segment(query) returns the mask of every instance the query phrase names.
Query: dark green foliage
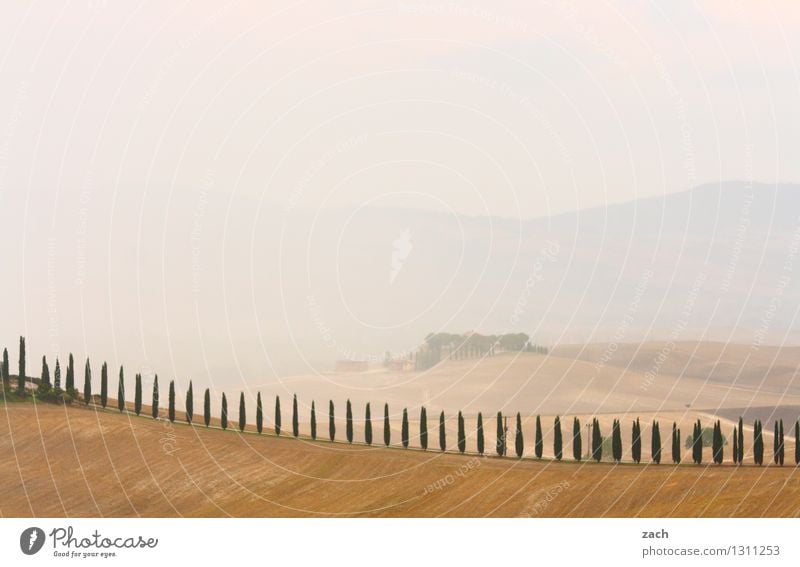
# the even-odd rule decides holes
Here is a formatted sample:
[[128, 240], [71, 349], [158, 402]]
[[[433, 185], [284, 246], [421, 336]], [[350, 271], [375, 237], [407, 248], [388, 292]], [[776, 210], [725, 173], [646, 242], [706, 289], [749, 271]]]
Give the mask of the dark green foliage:
[[117, 400], [118, 404], [118, 408], [120, 412], [124, 411], [125, 407], [125, 397], [124, 374], [123, 368], [121, 365], [119, 373], [118, 388]]
[[738, 456], [739, 452], [738, 447], [738, 431], [737, 426], [734, 426], [733, 435], [733, 439], [732, 460], [734, 464], [738, 464]]
[[724, 457], [723, 442], [723, 438], [721, 430], [721, 425], [718, 419], [718, 421], [714, 423], [712, 446], [712, 459], [715, 464], [722, 464]]
[[404, 448], [408, 448], [410, 439], [408, 414], [407, 408], [404, 408], [403, 411], [401, 429], [401, 436], [402, 444]]
[[504, 427], [502, 413], [498, 410], [496, 421], [497, 421], [496, 428], [496, 453], [500, 456], [504, 456], [506, 453], [506, 443]]
[[702, 428], [699, 418], [694, 425], [693, 434], [691, 442], [693, 461], [696, 464], [701, 464], [702, 462], [703, 437]]
[[335, 421], [334, 403], [331, 401], [329, 401], [329, 436], [331, 442], [335, 441], [336, 430]]
[[755, 465], [763, 465], [763, 457], [764, 449], [762, 427], [760, 420], [755, 420], [754, 425], [754, 435], [753, 453]]
[[68, 360], [68, 364], [66, 374], [66, 381], [65, 388], [66, 392], [71, 393], [75, 391], [74, 380], [74, 361], [73, 356], [70, 352]]
[[43, 385], [49, 388], [51, 385], [51, 381], [49, 367], [46, 360], [46, 356], [42, 356], [42, 369], [40, 379], [40, 384], [39, 389], [41, 390]]
[[317, 421], [316, 416], [315, 403], [313, 399], [312, 402], [310, 420], [310, 426], [311, 436], [312, 440], [316, 440], [317, 436]]
[[600, 431], [599, 422], [596, 418], [593, 418], [592, 425], [592, 436], [591, 441], [592, 457], [595, 461], [600, 462], [602, 458], [602, 436]]
[[372, 445], [373, 435], [371, 417], [371, 412], [370, 403], [367, 402], [365, 412], [365, 441], [368, 445]]
[[677, 428], [677, 424], [673, 421], [672, 434], [672, 461], [676, 464], [680, 464], [681, 460], [680, 430]]
[[292, 416], [292, 429], [293, 435], [296, 439], [299, 435], [299, 414], [297, 398], [296, 394], [293, 395]]
[[622, 457], [622, 448], [621, 429], [619, 420], [614, 419], [612, 429], [612, 455], [615, 462], [620, 462]]
[[581, 426], [580, 421], [576, 416], [573, 421], [573, 437], [572, 441], [573, 455], [573, 459], [576, 461], [581, 461], [582, 457], [582, 449]]
[[457, 445], [459, 452], [463, 454], [466, 449], [466, 441], [465, 424], [462, 412], [460, 411], [458, 412], [457, 425], [458, 429], [457, 438]]
[[420, 412], [420, 445], [423, 450], [427, 450], [428, 446], [428, 438], [427, 415], [426, 407], [422, 406]]
[[783, 419], [776, 421], [775, 425], [774, 442], [774, 463], [783, 466], [785, 458], [785, 451], [784, 434]]
[[185, 403], [186, 419], [187, 423], [191, 425], [193, 421], [193, 384], [191, 380], [186, 394]]
[[482, 413], [479, 411], [477, 421], [477, 448], [478, 452], [481, 456], [484, 455], [485, 447], [485, 443], [483, 422]]
[[84, 403], [88, 405], [90, 403], [92, 396], [91, 369], [90, 362], [88, 357], [85, 364], [84, 383], [84, 389], [83, 393]]
[[554, 422], [554, 455], [556, 459], [560, 461], [563, 456], [563, 439], [561, 427], [560, 417], [556, 415]]
[[0, 374], [2, 378], [3, 387], [7, 391], [10, 387], [10, 373], [9, 360], [7, 348], [4, 348], [3, 355], [2, 364], [0, 364]]
[[[159, 395], [158, 376], [155, 374], [152, 393], [151, 411], [153, 419], [157, 419], [159, 416]], [[103, 399], [103, 395], [101, 392], [101, 400]], [[105, 379], [102, 383], [105, 384]], [[105, 363], [103, 368], [105, 369]], [[103, 403], [104, 407], [106, 405]]]
[[743, 421], [741, 416], [738, 423], [738, 446], [737, 461], [739, 464], [743, 464], [744, 452], [744, 444]]
[[654, 464], [660, 464], [662, 453], [662, 443], [660, 431], [660, 426], [657, 421], [653, 421], [651, 433], [651, 458]]
[[537, 459], [541, 459], [543, 454], [543, 435], [541, 421], [539, 414], [536, 418], [535, 431], [535, 455]]
[[61, 371], [60, 362], [58, 358], [57, 358], [55, 367], [54, 372], [54, 379], [53, 388], [57, 391], [61, 390]]
[[171, 380], [169, 385], [168, 400], [168, 418], [170, 422], [174, 422], [176, 418], [175, 392], [174, 380]]
[[640, 463], [641, 459], [641, 450], [642, 446], [641, 441], [641, 431], [639, 419], [638, 418], [633, 422], [632, 429], [632, 436], [631, 455], [634, 462]]
[[211, 420], [211, 404], [210, 389], [206, 388], [204, 394], [204, 426], [209, 427]]
[[385, 403], [384, 410], [384, 445], [388, 447], [391, 442], [391, 434], [389, 414], [389, 410], [388, 403]]
[[140, 415], [142, 407], [142, 379], [141, 374], [137, 373], [135, 377], [135, 399], [134, 403], [135, 409], [135, 413], [137, 416]]
[[257, 394], [256, 420], [256, 425], [258, 434], [262, 434], [263, 430], [263, 410], [262, 397], [259, 391]]
[[246, 418], [245, 399], [244, 394], [242, 391], [240, 394], [239, 409], [238, 420], [238, 424], [240, 432], [244, 432], [246, 425]]
[[439, 423], [439, 442], [440, 448], [442, 452], [446, 451], [446, 442], [445, 419], [445, 415], [443, 410], [440, 414]]
[[21, 396], [25, 396], [26, 369], [26, 345], [24, 337], [20, 336], [19, 343], [18, 375], [17, 393]]
[[800, 465], [800, 419], [795, 424], [794, 432], [795, 444], [795, 461], [796, 465]]
[[223, 393], [221, 403], [221, 414], [220, 423], [223, 430], [226, 430], [228, 426], [228, 407], [227, 398], [225, 393]]
[[277, 436], [280, 436], [282, 423], [281, 412], [280, 397], [276, 396], [275, 406], [274, 429]]
[[[108, 369], [107, 364], [108, 363], [104, 362], [101, 368], [101, 388], [100, 399], [102, 408], [106, 408], [108, 400]], [[157, 402], [154, 406], [156, 413], [157, 411]], [[154, 416], [157, 417], [157, 412]], [[156, 385], [157, 383], [157, 377], [156, 379]]]
[[346, 402], [346, 436], [348, 443], [353, 443], [353, 421], [352, 406], [349, 398]]
[[519, 412], [516, 415], [516, 421], [515, 444], [515, 451], [518, 458], [522, 458], [524, 450], [524, 441], [521, 420], [521, 416]]

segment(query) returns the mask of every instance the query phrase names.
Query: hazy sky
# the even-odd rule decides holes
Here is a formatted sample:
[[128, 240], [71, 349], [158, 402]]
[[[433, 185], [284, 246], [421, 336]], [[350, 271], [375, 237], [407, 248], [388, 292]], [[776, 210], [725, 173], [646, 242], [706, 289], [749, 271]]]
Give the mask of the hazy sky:
[[[349, 288], [337, 279], [346, 264], [354, 278], [368, 269], [388, 287], [395, 254], [405, 248], [431, 263], [413, 268], [422, 279], [428, 266], [459, 274], [458, 246], [438, 253], [436, 235], [425, 242], [407, 232], [412, 223], [372, 228], [362, 214], [358, 230], [348, 234], [349, 211], [398, 206], [479, 216], [490, 215], [521, 219], [686, 190], [697, 184], [727, 180], [800, 181], [800, 71], [800, 5], [796, 2], [670, 2], [448, 1], [191, 2], [83, 0], [78, 2], [3, 2], [0, 8], [0, 213], [3, 295], [2, 342], [9, 345], [26, 332], [34, 353], [92, 352], [177, 375], [203, 367], [240, 378], [265, 373], [287, 351], [303, 356], [303, 341], [327, 342], [325, 328], [338, 325], [330, 311], [341, 311], [349, 329], [336, 358], [383, 325], [420, 338], [429, 330], [463, 331], [475, 310], [469, 300], [483, 273], [434, 283], [436, 287], [460, 286], [464, 301], [411, 328], [393, 313], [430, 314], [425, 296], [413, 309], [379, 294], [368, 278]], [[501, 246], [516, 270], [535, 253], [510, 239]], [[360, 242], [383, 227], [368, 266]], [[333, 303], [317, 306], [316, 286], [328, 284]], [[452, 214], [440, 230], [459, 235], [462, 217]], [[399, 280], [392, 293], [407, 300], [415, 293]], [[492, 242], [483, 240], [487, 258], [496, 258]], [[317, 222], [317, 212], [345, 215]], [[461, 251], [475, 251], [474, 243], [460, 242]], [[299, 317], [304, 330], [291, 329]], [[492, 273], [502, 285], [505, 273]]]

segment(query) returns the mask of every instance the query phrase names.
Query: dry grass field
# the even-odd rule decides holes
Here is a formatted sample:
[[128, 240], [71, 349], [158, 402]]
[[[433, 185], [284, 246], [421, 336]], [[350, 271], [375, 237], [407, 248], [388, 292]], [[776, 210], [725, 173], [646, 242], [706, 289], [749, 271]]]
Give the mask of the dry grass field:
[[[580, 464], [473, 456], [291, 439], [193, 427], [85, 408], [26, 403], [0, 404], [0, 512], [3, 517], [31, 516], [50, 517], [105, 516], [186, 517], [255, 516], [417, 516], [658, 517], [800, 516], [800, 471], [794, 467], [765, 467]], [[486, 444], [494, 441], [490, 432]]]

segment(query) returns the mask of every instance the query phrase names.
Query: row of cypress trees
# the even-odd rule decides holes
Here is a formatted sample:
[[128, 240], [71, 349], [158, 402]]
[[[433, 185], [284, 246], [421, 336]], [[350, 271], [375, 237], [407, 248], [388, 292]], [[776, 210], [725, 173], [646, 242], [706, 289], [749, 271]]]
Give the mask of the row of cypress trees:
[[[75, 382], [74, 358], [71, 353], [68, 358], [64, 386], [62, 391], [60, 362], [57, 358], [52, 378], [46, 357], [42, 357], [42, 372], [36, 395], [41, 398], [62, 393], [72, 399], [78, 398]], [[774, 425], [773, 446], [773, 463], [783, 466], [785, 459], [784, 420], [776, 420]], [[590, 458], [599, 462], [602, 458], [604, 440], [598, 418], [592, 418]], [[725, 441], [720, 421], [714, 422], [712, 438], [712, 459], [715, 464], [723, 463]], [[743, 421], [741, 417], [733, 431], [732, 462], [742, 465], [744, 457]], [[506, 457], [508, 428], [501, 411], [496, 414], [496, 454]], [[693, 462], [701, 465], [703, 458], [703, 432], [701, 421], [694, 422], [691, 444]], [[755, 464], [762, 465], [764, 457], [763, 426], [760, 420], [754, 420], [753, 457]], [[613, 461], [622, 461], [623, 447], [620, 420], [614, 419], [612, 426], [611, 450]], [[17, 393], [25, 396], [26, 370], [26, 346], [24, 337], [20, 337]], [[631, 458], [638, 464], [642, 457], [642, 436], [639, 418], [632, 423]], [[651, 461], [656, 464], [661, 463], [661, 435], [659, 423], [654, 420], [651, 429]], [[580, 421], [576, 416], [573, 420], [572, 442], [573, 460], [582, 461], [582, 438]], [[516, 413], [514, 452], [519, 459], [523, 456], [525, 443], [521, 415]], [[554, 418], [554, 455], [556, 460], [563, 459], [563, 435], [560, 416]], [[88, 405], [93, 400], [91, 363], [87, 357], [84, 370], [83, 402]], [[108, 402], [108, 365], [104, 362], [101, 367], [99, 405], [106, 409]], [[133, 413], [140, 416], [143, 406], [142, 375], [135, 374]], [[419, 423], [419, 443], [423, 450], [428, 450], [428, 433], [427, 410], [421, 407]], [[459, 410], [457, 418], [457, 451], [465, 454], [467, 437], [463, 414]], [[673, 422], [671, 439], [672, 461], [678, 465], [681, 461], [680, 429]], [[127, 410], [124, 369], [121, 365], [118, 378], [117, 407], [120, 412]], [[184, 400], [186, 422], [192, 425], [194, 417], [194, 400], [193, 385], [190, 380]], [[364, 420], [364, 441], [370, 446], [373, 442], [373, 429], [371, 405], [367, 402]], [[354, 442], [354, 421], [352, 404], [348, 398], [345, 413], [347, 443]], [[541, 418], [536, 416], [534, 452], [537, 459], [543, 456], [543, 435]], [[177, 419], [175, 381], [170, 381], [167, 416], [172, 423]], [[477, 452], [483, 456], [485, 449], [483, 414], [477, 415], [476, 438]], [[157, 374], [154, 379], [151, 401], [151, 417], [160, 418], [159, 386]], [[8, 350], [4, 349], [0, 369], [0, 375], [4, 389], [10, 389]], [[447, 451], [446, 418], [442, 410], [438, 420], [439, 450]], [[383, 406], [383, 444], [391, 445], [391, 428], [388, 403]], [[406, 449], [410, 444], [410, 431], [408, 409], [402, 411], [401, 442]], [[297, 395], [292, 398], [292, 435], [299, 438], [300, 426]], [[243, 432], [247, 427], [245, 397], [243, 391], [239, 397], [238, 429]], [[335, 407], [332, 399], [329, 403], [328, 437], [332, 442], [336, 439]], [[203, 416], [206, 428], [211, 424], [211, 396], [208, 387], [204, 393]], [[275, 396], [274, 433], [280, 437], [282, 430], [280, 396]], [[259, 391], [256, 406], [256, 427], [258, 434], [263, 432], [264, 418], [262, 399]], [[222, 393], [220, 423], [222, 429], [228, 429], [228, 406], [226, 394]], [[794, 426], [795, 448], [795, 463], [800, 465], [800, 420]], [[310, 420], [311, 439], [317, 440], [316, 403], [312, 401]]]

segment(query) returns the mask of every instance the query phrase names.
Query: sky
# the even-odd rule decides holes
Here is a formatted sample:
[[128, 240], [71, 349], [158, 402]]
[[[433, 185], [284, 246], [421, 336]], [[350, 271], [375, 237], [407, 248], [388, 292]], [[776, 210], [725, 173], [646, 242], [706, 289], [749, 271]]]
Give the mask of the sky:
[[[795, 2], [602, 2], [516, 1], [120, 2], [84, 0], [77, 2], [5, 2], [0, 9], [0, 197], [4, 296], [14, 299], [2, 308], [4, 345], [26, 332], [38, 352], [106, 352], [118, 360], [177, 373], [186, 368], [214, 368], [240, 377], [254, 374], [276, 358], [269, 345], [298, 350], [297, 343], [283, 336], [294, 313], [279, 305], [282, 290], [297, 290], [300, 281], [286, 276], [276, 258], [297, 260], [297, 272], [311, 279], [309, 234], [331, 213], [343, 220], [314, 238], [342, 243], [352, 215], [365, 210], [399, 208], [448, 214], [456, 231], [463, 217], [521, 220], [684, 191], [701, 184], [727, 181], [800, 182], [800, 71], [800, 6]], [[353, 315], [360, 307], [382, 304], [359, 287], [335, 306]], [[393, 242], [406, 233], [400, 228], [387, 238], [385, 274], [389, 274]], [[305, 297], [304, 318], [313, 318], [313, 298]], [[286, 228], [301, 234], [285, 241]], [[267, 308], [265, 288], [276, 298]], [[347, 252], [358, 259], [358, 241]]]

